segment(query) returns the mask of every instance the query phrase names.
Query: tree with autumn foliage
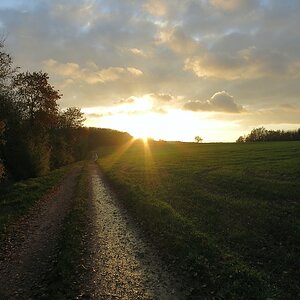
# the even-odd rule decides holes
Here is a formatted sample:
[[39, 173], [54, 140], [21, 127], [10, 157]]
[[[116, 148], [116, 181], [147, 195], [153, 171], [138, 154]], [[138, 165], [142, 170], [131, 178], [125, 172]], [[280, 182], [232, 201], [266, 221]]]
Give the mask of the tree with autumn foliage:
[[62, 96], [49, 82], [49, 75], [40, 71], [31, 73], [30, 72], [20, 73], [15, 76], [13, 82], [13, 88], [15, 99], [15, 101], [20, 109], [23, 126], [23, 134], [26, 138], [25, 143], [30, 159], [32, 172], [34, 176], [38, 176], [46, 174], [50, 170], [51, 152], [51, 142], [49, 138], [49, 130], [53, 128], [57, 127], [59, 116], [59, 106], [57, 102]]
[[13, 88], [15, 93], [16, 101], [21, 109], [23, 115], [23, 119], [28, 121], [28, 126], [32, 129], [36, 128], [41, 129], [47, 129], [55, 127], [58, 121], [59, 106], [57, 101], [61, 99], [62, 94], [52, 86], [49, 82], [49, 77], [47, 73], [40, 72], [29, 73], [31, 72], [20, 73], [15, 76], [13, 83]]
[[46, 174], [48, 171], [87, 157], [89, 152], [100, 145], [112, 142], [117, 143], [122, 143], [128, 140], [130, 136], [122, 133], [109, 132], [105, 130], [82, 128], [85, 120], [84, 115], [79, 108], [73, 107], [61, 110], [59, 104], [62, 94], [50, 84], [48, 74], [41, 71], [37, 72], [18, 72], [18, 68], [14, 67], [12, 57], [4, 49], [4, 43], [0, 41], [0, 179], [4, 174], [9, 179], [13, 181]]

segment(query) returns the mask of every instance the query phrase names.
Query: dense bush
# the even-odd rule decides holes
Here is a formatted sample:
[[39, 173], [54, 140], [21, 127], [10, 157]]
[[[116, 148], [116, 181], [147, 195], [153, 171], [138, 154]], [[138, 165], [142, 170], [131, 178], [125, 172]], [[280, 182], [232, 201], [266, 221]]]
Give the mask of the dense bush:
[[261, 128], [254, 128], [248, 135], [242, 136], [239, 137], [236, 142], [240, 143], [249, 142], [256, 142], [275, 141], [299, 141], [300, 139], [300, 128], [297, 130], [283, 131], [285, 130], [268, 130], [263, 127], [259, 127]]

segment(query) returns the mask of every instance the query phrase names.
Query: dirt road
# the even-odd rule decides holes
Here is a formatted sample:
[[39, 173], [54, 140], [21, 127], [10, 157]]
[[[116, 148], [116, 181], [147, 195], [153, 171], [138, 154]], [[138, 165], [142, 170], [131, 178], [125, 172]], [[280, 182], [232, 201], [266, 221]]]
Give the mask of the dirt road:
[[[179, 292], [179, 284], [168, 272], [158, 258], [158, 254], [143, 238], [137, 227], [119, 204], [113, 193], [106, 185], [103, 180], [99, 169], [95, 163], [89, 163], [90, 190], [87, 233], [85, 235], [85, 245], [87, 253], [83, 262], [86, 270], [85, 274], [79, 274], [78, 278], [81, 292], [76, 299], [148, 299], [158, 299], [167, 300], [184, 299]], [[33, 207], [27, 216], [20, 220], [0, 248], [0, 299], [49, 299], [48, 289], [49, 285], [48, 276], [53, 270], [59, 253], [58, 242], [62, 232], [64, 219], [72, 207], [74, 190], [80, 170], [76, 168], [68, 175], [58, 187], [54, 189]]]
[[53, 189], [32, 207], [29, 213], [16, 224], [13, 231], [8, 236], [0, 248], [0, 299], [40, 299], [47, 298], [47, 284], [46, 280], [48, 273], [53, 269], [58, 251], [58, 242], [63, 226], [63, 221], [71, 206], [74, 187], [76, 183], [76, 179], [80, 172], [80, 168], [76, 168], [68, 174], [60, 185]]
[[179, 299], [181, 298], [177, 288], [178, 284], [168, 273], [161, 262], [159, 261], [158, 256], [154, 249], [142, 239], [141, 235], [136, 227], [128, 217], [126, 213], [118, 203], [114, 195], [104, 182], [98, 168], [95, 164], [90, 164], [90, 170], [91, 192], [90, 215], [90, 226], [88, 267], [91, 271], [90, 278], [84, 294], [93, 299]]

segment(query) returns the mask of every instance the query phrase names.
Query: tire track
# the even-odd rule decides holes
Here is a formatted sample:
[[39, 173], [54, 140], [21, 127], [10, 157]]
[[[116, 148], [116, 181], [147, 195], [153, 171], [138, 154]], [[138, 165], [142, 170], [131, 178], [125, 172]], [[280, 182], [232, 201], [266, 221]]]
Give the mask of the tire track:
[[70, 172], [64, 179], [61, 184], [53, 189], [32, 207], [28, 214], [21, 219], [14, 227], [12, 232], [6, 238], [0, 249], [0, 299], [40, 299], [47, 298], [47, 276], [51, 271], [55, 263], [58, 250], [58, 240], [63, 228], [63, 221], [71, 206], [72, 202], [72, 197], [77, 178], [81, 169], [77, 167]]
[[163, 264], [159, 261], [157, 253], [152, 249], [150, 245], [143, 241], [140, 234], [133, 223], [128, 218], [118, 204], [113, 194], [105, 184], [100, 173], [98, 166], [95, 164], [90, 164], [91, 195], [90, 212], [90, 226], [91, 230], [89, 238], [88, 257], [87, 267], [90, 272], [90, 279], [81, 297], [95, 299], [151, 299], [182, 299], [177, 287], [178, 283], [169, 274]]

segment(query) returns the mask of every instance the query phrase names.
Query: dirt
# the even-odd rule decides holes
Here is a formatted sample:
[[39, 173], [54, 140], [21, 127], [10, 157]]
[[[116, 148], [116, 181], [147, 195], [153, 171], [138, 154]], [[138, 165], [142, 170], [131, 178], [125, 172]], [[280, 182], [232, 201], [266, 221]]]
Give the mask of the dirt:
[[0, 299], [40, 299], [47, 298], [47, 275], [52, 269], [55, 263], [58, 250], [58, 240], [63, 228], [63, 221], [72, 204], [72, 196], [76, 182], [76, 178], [81, 171], [77, 168], [71, 171], [64, 179], [61, 184], [54, 188], [31, 208], [28, 214], [21, 219], [13, 228], [0, 247]]
[[[89, 163], [90, 190], [87, 230], [84, 241], [87, 249], [85, 258], [82, 262], [86, 271], [85, 274], [78, 274], [78, 280], [81, 281], [80, 288], [81, 292], [76, 299], [143, 299], [148, 300], [152, 299], [173, 300], [186, 298], [180, 293], [180, 281], [169, 273], [166, 267], [159, 259], [159, 254], [143, 236], [138, 227], [127, 214], [103, 179], [98, 166], [94, 163]], [[0, 248], [0, 299], [49, 299], [47, 276], [53, 271], [59, 251], [58, 243], [63, 227], [63, 222], [68, 212], [71, 208], [76, 179], [81, 170], [76, 169], [66, 176], [62, 183], [51, 191], [32, 207], [31, 211], [17, 223]]]
[[90, 231], [88, 241], [88, 258], [86, 263], [90, 276], [81, 296], [85, 298], [98, 299], [183, 299], [179, 291], [180, 284], [169, 274], [167, 269], [159, 259], [159, 255], [143, 237], [136, 224], [127, 216], [126, 212], [118, 202], [114, 194], [104, 181], [98, 167], [94, 164], [90, 164], [90, 182], [91, 192], [89, 214], [90, 212]]

